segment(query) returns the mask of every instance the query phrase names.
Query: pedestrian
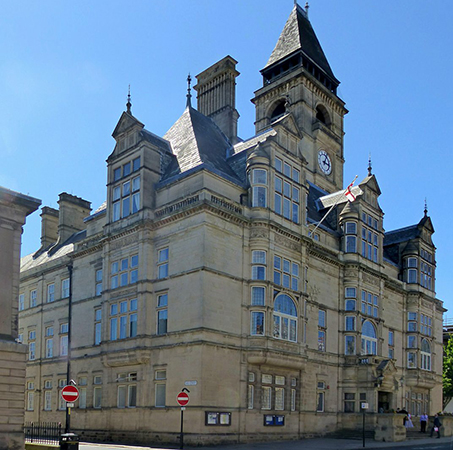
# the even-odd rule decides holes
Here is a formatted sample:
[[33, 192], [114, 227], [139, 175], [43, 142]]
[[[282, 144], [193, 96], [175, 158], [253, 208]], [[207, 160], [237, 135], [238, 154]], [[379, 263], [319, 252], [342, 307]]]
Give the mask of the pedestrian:
[[406, 417], [406, 420], [404, 426], [407, 428], [413, 428], [414, 426], [411, 419], [411, 415], [409, 412]]
[[437, 438], [440, 438], [440, 428], [442, 425], [438, 416], [438, 414], [435, 414], [433, 425], [431, 432], [430, 437], [433, 437], [433, 433], [436, 432], [437, 432]]
[[421, 414], [420, 419], [420, 432], [422, 433], [426, 433], [426, 428], [428, 420], [428, 416], [425, 411], [425, 413]]

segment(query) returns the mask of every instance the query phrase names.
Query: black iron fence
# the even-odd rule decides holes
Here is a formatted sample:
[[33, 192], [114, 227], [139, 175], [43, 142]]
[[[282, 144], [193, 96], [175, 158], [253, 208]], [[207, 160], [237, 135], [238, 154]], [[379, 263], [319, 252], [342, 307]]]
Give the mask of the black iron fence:
[[26, 442], [34, 443], [47, 444], [53, 444], [58, 445], [59, 441], [62, 431], [62, 427], [61, 423], [55, 422], [45, 422], [41, 423], [27, 422], [24, 427], [25, 439]]

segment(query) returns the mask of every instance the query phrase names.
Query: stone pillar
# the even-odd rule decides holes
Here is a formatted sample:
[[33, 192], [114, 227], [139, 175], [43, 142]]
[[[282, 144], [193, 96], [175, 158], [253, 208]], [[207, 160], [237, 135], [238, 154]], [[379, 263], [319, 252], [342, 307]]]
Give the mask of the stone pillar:
[[17, 450], [24, 449], [24, 437], [23, 430], [26, 357], [27, 347], [16, 342], [18, 331], [18, 300], [21, 235], [26, 216], [35, 211], [42, 203], [38, 200], [0, 187], [0, 333], [0, 450]]

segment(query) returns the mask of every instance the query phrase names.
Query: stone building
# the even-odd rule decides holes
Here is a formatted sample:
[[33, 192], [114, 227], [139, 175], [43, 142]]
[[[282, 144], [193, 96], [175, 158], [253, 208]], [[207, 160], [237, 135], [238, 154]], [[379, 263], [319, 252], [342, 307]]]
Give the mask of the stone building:
[[35, 211], [41, 205], [40, 201], [31, 197], [0, 187], [0, 309], [1, 313], [0, 322], [0, 450], [18, 450], [24, 448], [24, 437], [23, 433], [24, 415], [23, 401], [26, 369], [26, 346], [18, 342], [18, 307], [15, 300], [18, 296], [19, 288], [20, 253], [22, 228], [28, 215]]
[[426, 212], [418, 224], [385, 233], [379, 198], [381, 191], [371, 167], [351, 193], [357, 199], [350, 203], [345, 195], [343, 175], [345, 103], [337, 96], [337, 81], [303, 8], [296, 4], [263, 71], [263, 85], [255, 92], [256, 136], [244, 141], [237, 136], [238, 113], [235, 106], [236, 61], [229, 55], [197, 76], [197, 110], [192, 105], [190, 88], [184, 113], [162, 138], [152, 133], [132, 114], [130, 100], [113, 133], [116, 144], [107, 161], [106, 203], [93, 212], [88, 201], [63, 193], [59, 199], [59, 210], [43, 207], [41, 248], [22, 259], [20, 296], [20, 335], [29, 347], [25, 417], [30, 420], [63, 421], [65, 407], [58, 390], [67, 383], [67, 362], [70, 357], [70, 376], [77, 384], [81, 395], [70, 417], [73, 428], [90, 437], [140, 441], [176, 440], [179, 432], [180, 411], [175, 398], [184, 387], [190, 391], [190, 402], [185, 414], [187, 438], [191, 443], [287, 438], [328, 433], [357, 424], [362, 403], [369, 403], [369, 413], [405, 407], [414, 414], [441, 409], [442, 335], [442, 302], [435, 297], [435, 248], [431, 239], [434, 229]]

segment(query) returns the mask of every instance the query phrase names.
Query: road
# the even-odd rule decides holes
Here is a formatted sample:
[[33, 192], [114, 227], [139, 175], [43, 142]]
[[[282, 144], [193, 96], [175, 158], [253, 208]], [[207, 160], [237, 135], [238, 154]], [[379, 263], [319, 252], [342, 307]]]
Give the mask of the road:
[[[248, 444], [236, 444], [223, 446], [209, 447], [184, 447], [185, 450], [191, 450], [197, 448], [201, 450], [354, 450], [363, 449], [362, 442], [358, 440], [310, 439], [305, 440], [281, 442], [254, 443]], [[427, 438], [420, 441], [405, 441], [401, 443], [388, 443], [369, 441], [365, 442], [365, 449], [374, 450], [380, 449], [393, 450], [453, 450], [453, 438], [441, 438], [440, 440]], [[143, 447], [108, 444], [98, 444], [80, 443], [80, 450], [166, 450], [178, 447], [163, 447], [159, 446], [151, 447]]]

